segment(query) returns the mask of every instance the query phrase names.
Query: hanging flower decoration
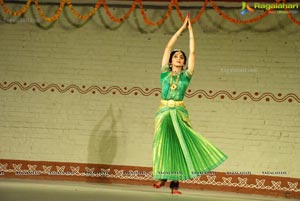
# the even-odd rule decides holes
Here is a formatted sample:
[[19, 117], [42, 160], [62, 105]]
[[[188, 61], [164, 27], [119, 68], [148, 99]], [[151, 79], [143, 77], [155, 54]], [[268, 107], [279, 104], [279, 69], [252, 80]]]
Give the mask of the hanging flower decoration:
[[61, 0], [61, 1], [60, 5], [55, 14], [51, 17], [49, 17], [45, 16], [38, 2], [38, 0], [34, 0], [35, 5], [37, 8], [39, 14], [44, 20], [48, 22], [52, 22], [56, 21], [59, 17], [61, 13], [63, 10], [65, 4], [65, 0]]
[[168, 9], [166, 13], [163, 18], [157, 21], [158, 22], [153, 22], [149, 19], [148, 18], [146, 13], [143, 7], [142, 0], [138, 0], [140, 11], [141, 9], [141, 15], [142, 15], [145, 22], [147, 24], [151, 26], [160, 25], [166, 20], [168, 19], [172, 11], [173, 5], [178, 1], [174, 0], [171, 0], [169, 6], [168, 4]]
[[213, 0], [210, 0], [210, 3], [214, 9], [220, 16], [229, 21], [236, 24], [247, 24], [259, 21], [260, 20], [267, 16], [271, 10], [267, 11], [266, 11], [262, 14], [254, 18], [246, 20], [239, 20], [231, 17], [227, 15], [223, 12], [220, 9], [215, 3]]
[[109, 8], [106, 3], [106, 0], [102, 0], [103, 4], [104, 7], [107, 14], [112, 21], [120, 23], [121, 22], [122, 22], [129, 17], [131, 13], [135, 10], [136, 6], [136, 2], [134, 0], [130, 8], [125, 14], [123, 17], [118, 18], [112, 15], [112, 14], [109, 9]]
[[3, 0], [0, 0], [1, 7], [3, 8], [4, 12], [12, 16], [19, 16], [23, 14], [27, 11], [30, 6], [31, 2], [31, 0], [27, 0], [27, 1], [24, 7], [19, 10], [20, 11], [15, 11], [15, 12], [10, 10], [5, 4]]
[[[288, 16], [292, 22], [298, 25], [300, 25], [300, 21], [294, 18], [290, 11], [286, 8], [285, 7], [285, 11], [286, 11]], [[284, 4], [285, 2], [286, 4], [286, 0], [282, 0]]]
[[[35, 5], [41, 18], [48, 22], [52, 22], [57, 21], [59, 17], [64, 8], [65, 4], [69, 7], [71, 11], [77, 18], [82, 20], [86, 20], [93, 16], [100, 7], [102, 3], [108, 17], [115, 22], [120, 23], [124, 22], [138, 6], [141, 14], [145, 23], [150, 26], [160, 26], [169, 18], [174, 6], [181, 21], [184, 21], [184, 15], [183, 15], [179, 5], [178, 0], [171, 0], [169, 4], [166, 12], [163, 17], [155, 22], [149, 19], [144, 8], [142, 0], [133, 0], [130, 9], [121, 17], [115, 17], [110, 11], [109, 7], [106, 2], [106, 0], [97, 0], [94, 7], [85, 16], [76, 11], [72, 3], [72, 0], [61, 0], [60, 4], [55, 14], [51, 17], [46, 16], [39, 5], [38, 0], [34, 0]], [[228, 21], [232, 23], [239, 24], [247, 24], [256, 22], [262, 19], [272, 12], [273, 9], [266, 11], [262, 14], [253, 18], [245, 20], [242, 20], [231, 17], [223, 12], [221, 10], [216, 4], [213, 0], [205, 0], [202, 7], [198, 13], [194, 18], [191, 18], [191, 24], [199, 21], [207, 6], [208, 2], [209, 2], [216, 12], [223, 18]], [[0, 0], [0, 4], [5, 13], [12, 16], [20, 16], [26, 12], [30, 6], [33, 0], [27, 0], [26, 4], [18, 11], [13, 11], [7, 7], [3, 0]], [[300, 20], [298, 20], [293, 16], [289, 10], [285, 8], [287, 15], [292, 22], [297, 25], [300, 25]], [[275, 3], [280, 3], [281, 1], [286, 4], [286, 0], [276, 0]]]
[[[208, 3], [208, 0], [205, 0], [205, 1], [202, 7], [199, 12], [196, 16], [195, 18], [191, 18], [191, 22], [192, 24], [200, 20], [200, 18], [204, 12]], [[178, 0], [174, 0], [174, 2], [176, 9], [177, 12], [179, 17], [180, 17], [181, 21], [184, 21], [184, 16], [183, 16], [179, 5], [178, 4]]]
[[286, 12], [287, 12], [288, 16], [292, 22], [298, 25], [300, 25], [300, 21], [294, 18], [293, 16], [289, 10], [285, 8]]
[[101, 0], [98, 0], [93, 9], [90, 11], [89, 12], [87, 15], [82, 15], [76, 11], [72, 4], [71, 0], [67, 0], [68, 7], [72, 10], [71, 11], [77, 18], [85, 20], [89, 19], [90, 17], [94, 15], [99, 8], [100, 8]]

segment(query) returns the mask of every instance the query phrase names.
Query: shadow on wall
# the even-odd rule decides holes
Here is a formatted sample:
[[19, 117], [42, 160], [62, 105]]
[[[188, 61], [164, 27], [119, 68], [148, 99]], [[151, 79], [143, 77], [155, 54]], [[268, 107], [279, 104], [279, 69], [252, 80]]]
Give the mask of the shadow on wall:
[[[105, 115], [104, 114], [101, 120], [100, 120], [92, 131], [91, 134], [88, 147], [88, 163], [97, 164], [112, 164], [116, 154], [118, 142], [117, 141], [117, 136], [115, 130], [116, 130], [117, 120], [114, 114], [114, 112], [111, 103]], [[117, 116], [120, 116], [120, 110]]]

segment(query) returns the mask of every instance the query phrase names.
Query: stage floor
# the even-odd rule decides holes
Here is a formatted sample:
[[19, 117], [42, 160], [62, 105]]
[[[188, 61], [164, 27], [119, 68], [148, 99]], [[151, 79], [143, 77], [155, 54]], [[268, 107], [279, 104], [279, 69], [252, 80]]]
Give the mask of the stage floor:
[[184, 189], [181, 189], [183, 193], [182, 195], [170, 195], [170, 189], [166, 187], [159, 189], [154, 189], [150, 186], [146, 186], [111, 184], [75, 182], [50, 181], [30, 180], [0, 179], [0, 200], [3, 201], [169, 201], [167, 200], [176, 201], [244, 201], [274, 201], [287, 200], [291, 201], [297, 199], [291, 199], [277, 198], [269, 196], [253, 195], [223, 192], [208, 191]]

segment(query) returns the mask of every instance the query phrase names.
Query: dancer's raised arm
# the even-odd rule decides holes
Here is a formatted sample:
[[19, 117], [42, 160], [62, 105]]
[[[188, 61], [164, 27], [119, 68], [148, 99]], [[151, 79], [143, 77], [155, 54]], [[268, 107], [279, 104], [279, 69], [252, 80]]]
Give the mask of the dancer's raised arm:
[[170, 51], [171, 53], [172, 48], [180, 34], [186, 29], [189, 16], [188, 18], [187, 16], [183, 24], [178, 30], [171, 38], [168, 42], [165, 48], [162, 60], [162, 66], [164, 66], [169, 63]]
[[193, 73], [195, 64], [195, 43], [193, 31], [192, 26], [190, 20], [190, 18], [188, 18], [188, 22], [189, 38], [189, 49], [188, 66], [188, 70], [192, 73]]

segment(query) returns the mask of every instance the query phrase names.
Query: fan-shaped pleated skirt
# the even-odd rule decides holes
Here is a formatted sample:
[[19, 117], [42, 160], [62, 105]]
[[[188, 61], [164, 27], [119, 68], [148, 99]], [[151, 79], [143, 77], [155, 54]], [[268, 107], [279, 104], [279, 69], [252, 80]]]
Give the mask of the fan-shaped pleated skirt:
[[184, 106], [179, 106], [171, 108], [166, 106], [160, 108], [156, 115], [153, 145], [153, 168], [152, 173], [154, 179], [184, 180], [200, 176], [200, 175], [205, 174], [214, 169], [227, 159], [227, 156], [219, 149], [200, 134], [194, 131], [191, 126], [187, 110]]

